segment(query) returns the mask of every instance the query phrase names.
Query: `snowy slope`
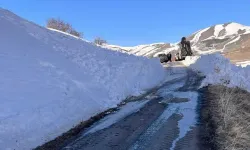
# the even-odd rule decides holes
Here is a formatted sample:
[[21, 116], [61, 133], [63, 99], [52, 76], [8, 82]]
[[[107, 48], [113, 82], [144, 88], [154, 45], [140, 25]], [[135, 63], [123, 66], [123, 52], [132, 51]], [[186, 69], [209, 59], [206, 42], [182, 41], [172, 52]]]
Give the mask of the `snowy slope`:
[[120, 102], [129, 95], [138, 94], [144, 90], [154, 87], [162, 81], [165, 75], [164, 70], [160, 64], [158, 59], [148, 59], [144, 57], [138, 57], [101, 48], [80, 39], [54, 31], [49, 30], [27, 21], [4, 9], [0, 9], [0, 23], [1, 27], [0, 42], [1, 49], [0, 56], [0, 94], [0, 150], [15, 149], [21, 150], [33, 148], [58, 136], [80, 122], [108, 108], [116, 106]]
[[[225, 52], [234, 50], [238, 50], [242, 48], [244, 43], [250, 39], [250, 26], [246, 26], [236, 23], [232, 22], [230, 23], [220, 24], [202, 29], [196, 32], [189, 36], [187, 36], [187, 39], [191, 42], [193, 51], [197, 54], [202, 54], [218, 52]], [[142, 56], [152, 57], [156, 57], [161, 53], [166, 53], [170, 52], [174, 53], [179, 50], [178, 42], [176, 43], [171, 43], [173, 44], [165, 43], [159, 43], [155, 44], [141, 45], [133, 47], [125, 47], [113, 45], [105, 45], [105, 47], [107, 47], [111, 49], [120, 51], [131, 54]]]

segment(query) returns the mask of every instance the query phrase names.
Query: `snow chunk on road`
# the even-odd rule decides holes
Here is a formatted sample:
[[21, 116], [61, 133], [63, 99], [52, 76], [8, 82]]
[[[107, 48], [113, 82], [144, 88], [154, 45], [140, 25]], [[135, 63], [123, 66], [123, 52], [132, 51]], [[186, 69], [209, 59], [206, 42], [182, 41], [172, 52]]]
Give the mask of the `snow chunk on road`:
[[225, 58], [225, 57], [218, 53], [215, 54], [203, 55], [199, 57], [196, 61], [191, 61], [194, 59], [192, 58], [186, 58], [188, 59], [184, 61], [184, 64], [189, 64], [190, 67], [195, 70], [200, 72], [204, 75], [207, 77], [203, 80], [202, 86], [205, 86], [209, 84], [221, 84], [225, 85], [229, 87], [239, 87], [246, 90], [250, 92], [250, 66], [243, 67], [232, 64], [229, 59]]
[[0, 94], [0, 149], [30, 149], [42, 144], [57, 137], [82, 121], [89, 119], [90, 117], [107, 109], [115, 106], [128, 96], [139, 93], [157, 85], [165, 79], [165, 71], [160, 63], [158, 59], [150, 59], [142, 57], [138, 57], [98, 47], [83, 40], [41, 27], [35, 24], [25, 20], [6, 10], [0, 8], [0, 24], [3, 29], [0, 36], [1, 45], [0, 60]]

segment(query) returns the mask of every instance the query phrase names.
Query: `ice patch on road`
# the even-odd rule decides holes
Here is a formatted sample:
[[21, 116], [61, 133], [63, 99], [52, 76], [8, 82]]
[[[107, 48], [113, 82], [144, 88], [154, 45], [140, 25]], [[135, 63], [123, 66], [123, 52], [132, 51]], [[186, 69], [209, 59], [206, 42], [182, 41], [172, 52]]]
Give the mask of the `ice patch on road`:
[[196, 92], [177, 92], [173, 93], [173, 96], [179, 98], [188, 98], [190, 101], [183, 103], [170, 104], [172, 105], [170, 107], [169, 105], [170, 112], [177, 112], [177, 113], [182, 115], [183, 116], [181, 120], [178, 122], [178, 126], [180, 131], [178, 138], [176, 138], [173, 142], [171, 149], [172, 150], [175, 148], [176, 142], [177, 142], [187, 134], [187, 132], [191, 130], [191, 126], [192, 128], [196, 123], [196, 109], [198, 98], [198, 93]]
[[131, 114], [136, 112], [140, 110], [149, 100], [145, 100], [143, 101], [139, 101], [127, 103], [125, 106], [121, 107], [121, 109], [117, 112], [113, 114], [109, 115], [101, 120], [100, 120], [99, 124], [98, 124], [85, 133], [84, 136], [88, 134], [96, 132], [103, 129], [107, 128], [112, 125], [114, 124], [120, 120]]
[[[177, 142], [187, 134], [187, 132], [191, 130], [191, 127], [195, 126], [196, 122], [196, 109], [198, 97], [198, 93], [196, 92], [174, 92], [170, 94], [170, 91], [169, 94], [169, 98], [186, 98], [190, 100], [190, 101], [182, 103], [170, 103], [166, 110], [162, 113], [160, 117], [147, 129], [145, 133], [140, 136], [140, 137], [130, 149], [130, 150], [145, 149], [146, 149], [147, 145], [151, 140], [157, 131], [161, 130], [160, 129], [169, 118], [171, 116], [174, 114], [178, 114], [182, 115], [182, 118], [179, 122], [178, 120], [179, 136], [173, 141], [171, 149], [172, 150], [175, 148], [176, 142]], [[166, 102], [168, 105], [168, 101], [162, 101], [162, 103]]]
[[[179, 122], [179, 128], [184, 128], [179, 130], [181, 132], [179, 137], [184, 137], [187, 131], [186, 130], [190, 128], [191, 121], [193, 123], [193, 117], [195, 120], [195, 109], [197, 102], [197, 93], [191, 92], [172, 92], [175, 90], [183, 86], [185, 81], [181, 81], [177, 83], [170, 86], [167, 86], [157, 92], [157, 95], [164, 97], [163, 101], [160, 102], [164, 103], [168, 103], [168, 101], [164, 101], [175, 97], [180, 98], [186, 98], [190, 99], [190, 101], [185, 103], [171, 103], [158, 118], [157, 120], [153, 122], [151, 126], [146, 130], [144, 134], [142, 134], [132, 147], [131, 146], [130, 150], [145, 149], [150, 142], [156, 132], [160, 130], [160, 129], [169, 118], [171, 116], [176, 113], [182, 114], [183, 116], [185, 116], [181, 119], [184, 120]], [[193, 112], [189, 112], [184, 115], [183, 114], [184, 110], [185, 112], [186, 110], [190, 110]], [[192, 118], [188, 121], [187, 119], [188, 117]], [[188, 127], [184, 126], [186, 125], [190, 125]]]

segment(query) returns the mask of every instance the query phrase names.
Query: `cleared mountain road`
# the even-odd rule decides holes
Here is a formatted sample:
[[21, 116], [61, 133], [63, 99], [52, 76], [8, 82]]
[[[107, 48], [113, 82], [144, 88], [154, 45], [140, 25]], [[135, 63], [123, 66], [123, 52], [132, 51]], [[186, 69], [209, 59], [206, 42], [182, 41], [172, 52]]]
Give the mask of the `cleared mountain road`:
[[[178, 66], [180, 68], [172, 68], [173, 75], [177, 72], [173, 71], [177, 69], [178, 74], [182, 74], [185, 75], [174, 82], [169, 82], [149, 95], [145, 98], [140, 99], [137, 101], [148, 101], [139, 110], [119, 119], [118, 121], [113, 123], [107, 127], [98, 129], [95, 131], [87, 133], [89, 131], [95, 129], [96, 126], [101, 126], [109, 121], [107, 119], [103, 118], [87, 130], [82, 132], [81, 136], [72, 141], [63, 148], [63, 150], [101, 150], [99, 149], [108, 150], [128, 150], [126, 149], [135, 150], [141, 150], [150, 149], [159, 150], [163, 149], [184, 150], [193, 150], [200, 149], [199, 144], [198, 133], [196, 108], [198, 103], [198, 95], [197, 90], [202, 80], [202, 78], [187, 68]], [[108, 117], [112, 118], [112, 114]]]

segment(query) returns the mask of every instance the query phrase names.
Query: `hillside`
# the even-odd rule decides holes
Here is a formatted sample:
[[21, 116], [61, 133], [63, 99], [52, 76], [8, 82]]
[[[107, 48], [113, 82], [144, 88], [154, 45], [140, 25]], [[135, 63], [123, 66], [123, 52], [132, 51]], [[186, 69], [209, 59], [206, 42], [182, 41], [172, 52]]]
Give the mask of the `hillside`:
[[176, 45], [168, 43], [153, 43], [155, 44], [144, 45], [140, 45], [132, 47], [124, 47], [116, 45], [103, 45], [103, 47], [118, 51], [127, 53], [132, 54], [139, 56], [143, 56], [152, 57], [156, 56], [155, 54], [164, 52], [171, 51], [178, 48]]
[[224, 53], [225, 56], [234, 62], [240, 62], [244, 61], [242, 62], [249, 61], [250, 59], [250, 38], [248, 39], [243, 42], [242, 41], [240, 48], [239, 46], [235, 48], [234, 47], [231, 51], [227, 52]]
[[26, 20], [4, 9], [0, 9], [0, 23], [1, 27], [0, 42], [1, 47], [0, 58], [1, 73], [0, 74], [0, 110], [0, 149], [30, 149], [49, 141], [72, 128], [72, 127], [109, 108], [114, 107], [127, 97], [133, 95], [137, 95], [159, 84], [165, 78], [165, 72], [158, 59], [152, 60], [145, 58], [112, 51], [98, 47], [83, 40], [66, 34], [44, 28]]
[[[221, 52], [227, 54], [228, 58], [239, 61], [244, 60], [249, 60], [250, 56], [248, 51], [250, 51], [249, 46], [250, 48], [250, 27], [246, 26], [236, 23], [232, 22], [232, 23], [221, 24], [206, 28], [198, 31], [192, 34], [193, 35], [186, 36], [188, 40], [190, 40], [192, 47], [196, 54], [201, 54], [217, 52]], [[158, 53], [167, 53], [171, 51], [174, 53], [178, 50], [178, 43], [172, 43], [174, 44], [166, 43], [155, 43], [157, 44], [141, 45], [133, 47], [123, 47], [112, 45], [107, 45], [103, 46], [120, 51], [141, 56], [153, 57], [157, 57]], [[237, 54], [237, 51], [240, 51], [240, 54]]]

